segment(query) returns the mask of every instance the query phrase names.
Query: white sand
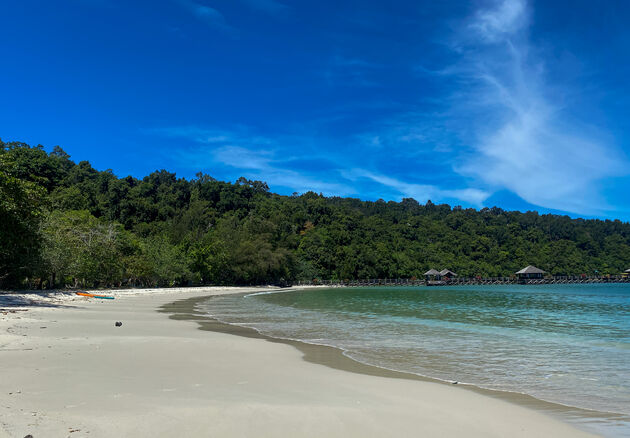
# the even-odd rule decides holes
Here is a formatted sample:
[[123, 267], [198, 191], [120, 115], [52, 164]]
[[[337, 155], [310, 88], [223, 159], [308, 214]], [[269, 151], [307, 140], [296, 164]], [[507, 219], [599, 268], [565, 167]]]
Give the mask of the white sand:
[[[101, 300], [81, 298], [70, 295], [34, 300], [71, 306], [64, 308], [30, 307], [28, 311], [0, 314], [0, 437], [93, 437], [411, 437], [580, 437], [589, 435], [544, 414], [458, 387], [434, 383], [369, 376], [333, 369], [304, 361], [300, 352], [292, 346], [232, 335], [198, 330], [195, 322], [170, 320], [167, 314], [155, 312], [160, 305], [179, 299], [215, 293], [231, 293], [243, 290], [220, 288], [191, 290], [116, 291], [117, 300]], [[114, 327], [115, 320], [124, 322], [121, 328]]]

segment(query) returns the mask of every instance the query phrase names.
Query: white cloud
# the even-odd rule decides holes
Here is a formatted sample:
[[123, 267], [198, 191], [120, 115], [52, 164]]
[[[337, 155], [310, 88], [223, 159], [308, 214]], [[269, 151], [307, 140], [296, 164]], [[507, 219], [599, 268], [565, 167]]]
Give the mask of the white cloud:
[[485, 191], [473, 188], [455, 189], [442, 189], [434, 185], [417, 184], [407, 183], [391, 177], [362, 170], [354, 169], [346, 174], [349, 179], [364, 178], [373, 181], [390, 188], [394, 189], [405, 197], [411, 197], [421, 202], [426, 202], [427, 200], [440, 201], [447, 199], [457, 199], [469, 204], [479, 206], [487, 199], [490, 194]]
[[183, 127], [176, 127], [158, 128], [146, 130], [145, 132], [176, 138], [186, 138], [200, 144], [211, 145], [238, 145], [242, 144], [258, 148], [272, 145], [274, 142], [270, 139], [263, 136], [255, 135], [251, 134], [247, 128], [243, 127], [237, 127], [232, 130], [206, 129], [200, 128], [193, 126], [185, 126]]
[[232, 131], [209, 129], [203, 129], [195, 127], [174, 127], [148, 130], [148, 132], [179, 138], [186, 138], [198, 144], [197, 148], [186, 150], [178, 150], [175, 154], [175, 158], [182, 164], [197, 169], [204, 166], [212, 166], [218, 163], [236, 169], [241, 169], [246, 177], [263, 180], [272, 187], [277, 186], [287, 187], [299, 192], [313, 191], [332, 196], [343, 196], [357, 193], [353, 188], [341, 182], [327, 182], [292, 169], [286, 164], [288, 160], [295, 158], [281, 151], [279, 145], [273, 140], [262, 136], [250, 134], [246, 128], [240, 128]]
[[608, 208], [598, 191], [598, 184], [604, 178], [618, 176], [624, 172], [615, 146], [598, 130], [570, 117], [570, 108], [563, 107], [557, 91], [561, 84], [553, 86], [546, 81], [545, 64], [527, 38], [528, 7], [524, 0], [501, 0], [491, 8], [478, 11], [466, 28], [466, 33], [460, 41], [464, 41], [463, 60], [453, 71], [459, 81], [464, 80], [467, 89], [453, 97], [453, 116], [467, 119], [474, 135], [469, 137], [473, 152], [465, 156], [455, 168], [461, 174], [472, 176], [496, 189], [505, 188], [515, 193], [529, 203], [543, 207], [585, 214], [595, 214]]
[[[178, 149], [175, 153], [175, 159], [182, 164], [197, 169], [201, 166], [213, 167], [218, 164], [241, 170], [246, 178], [265, 180], [271, 187], [278, 186], [287, 187], [299, 192], [313, 191], [332, 196], [343, 196], [356, 195], [361, 192], [354, 186], [361, 181], [376, 182], [382, 186], [381, 192], [391, 193], [393, 189], [400, 197], [412, 197], [421, 202], [429, 200], [439, 202], [451, 199], [457, 199], [469, 205], [481, 206], [488, 196], [488, 192], [474, 188], [452, 189], [443, 189], [437, 186], [409, 183], [371, 171], [359, 169], [331, 169], [318, 175], [312, 175], [290, 168], [292, 160], [303, 158], [294, 156], [295, 147], [311, 142], [311, 138], [283, 138], [276, 140], [253, 134], [246, 128], [241, 127], [231, 131], [227, 130], [207, 129], [190, 126], [153, 129], [146, 132], [177, 138], [185, 138], [193, 141], [197, 146], [191, 149]], [[379, 138], [375, 137], [370, 140], [378, 144]], [[308, 159], [317, 159], [316, 155], [311, 154]]]
[[215, 157], [213, 158], [217, 161], [235, 168], [259, 170], [266, 170], [273, 167], [273, 159], [272, 154], [267, 151], [254, 151], [238, 146], [224, 146], [209, 152]]
[[323, 181], [286, 168], [282, 160], [277, 158], [275, 153], [270, 150], [253, 150], [238, 146], [224, 146], [213, 150], [199, 151], [194, 154], [196, 163], [206, 154], [212, 156], [214, 162], [218, 162], [236, 169], [246, 169], [249, 178], [258, 178], [265, 181], [271, 186], [282, 186], [300, 192], [314, 191], [328, 195], [341, 196], [353, 193], [354, 189], [340, 183]]
[[525, 0], [504, 0], [497, 2], [494, 8], [483, 9], [479, 10], [469, 27], [483, 38], [490, 41], [494, 41], [515, 33], [521, 29], [527, 23], [527, 9]]

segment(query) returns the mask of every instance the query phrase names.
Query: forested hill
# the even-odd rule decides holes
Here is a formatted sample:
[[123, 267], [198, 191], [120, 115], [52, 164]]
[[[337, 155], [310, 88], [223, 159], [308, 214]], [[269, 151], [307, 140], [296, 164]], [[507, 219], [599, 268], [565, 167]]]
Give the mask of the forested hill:
[[256, 284], [298, 279], [417, 278], [430, 268], [448, 268], [461, 275], [506, 276], [531, 263], [553, 274], [616, 274], [630, 266], [630, 224], [619, 221], [571, 219], [565, 216], [503, 211], [498, 208], [475, 210], [405, 199], [401, 202], [371, 202], [348, 198], [326, 197], [310, 192], [301, 195], [283, 196], [271, 193], [265, 183], [241, 178], [234, 183], [218, 181], [202, 173], [188, 181], [162, 169], [139, 180], [129, 176], [120, 179], [110, 171], [97, 171], [86, 160], [77, 164], [58, 146], [49, 154], [40, 146], [0, 142], [0, 287], [50, 287], [71, 284], [87, 286], [196, 284]]

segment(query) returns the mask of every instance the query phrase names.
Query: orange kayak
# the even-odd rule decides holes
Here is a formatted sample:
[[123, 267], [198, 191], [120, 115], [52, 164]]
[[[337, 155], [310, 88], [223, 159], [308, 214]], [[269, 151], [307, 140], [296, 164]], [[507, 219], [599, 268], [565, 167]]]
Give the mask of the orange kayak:
[[88, 297], [103, 299], [114, 299], [114, 297], [101, 295], [97, 295], [86, 293], [80, 292], [76, 292], [77, 295]]
[[94, 297], [94, 295], [92, 294], [80, 292], [76, 292], [77, 295], [89, 297]]

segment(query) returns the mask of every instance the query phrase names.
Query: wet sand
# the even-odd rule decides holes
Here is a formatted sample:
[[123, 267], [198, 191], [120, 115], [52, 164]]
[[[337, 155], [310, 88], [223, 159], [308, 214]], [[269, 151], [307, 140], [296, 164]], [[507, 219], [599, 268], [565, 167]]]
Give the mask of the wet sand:
[[196, 310], [197, 304], [213, 297], [197, 297], [189, 299], [179, 300], [161, 307], [160, 311], [167, 313], [172, 319], [179, 320], [196, 321], [201, 330], [217, 332], [258, 339], [263, 339], [269, 342], [290, 345], [298, 349], [303, 355], [304, 360], [336, 369], [373, 376], [404, 379], [450, 385], [457, 384], [459, 388], [519, 405], [576, 425], [581, 429], [595, 433], [599, 431], [608, 431], [605, 436], [616, 436], [615, 422], [630, 422], [628, 415], [585, 409], [542, 400], [526, 394], [507, 391], [492, 390], [456, 382], [446, 382], [442, 380], [430, 378], [411, 373], [396, 371], [359, 362], [345, 355], [341, 349], [329, 346], [313, 344], [289, 339], [274, 338], [261, 333], [252, 328], [220, 322]]

